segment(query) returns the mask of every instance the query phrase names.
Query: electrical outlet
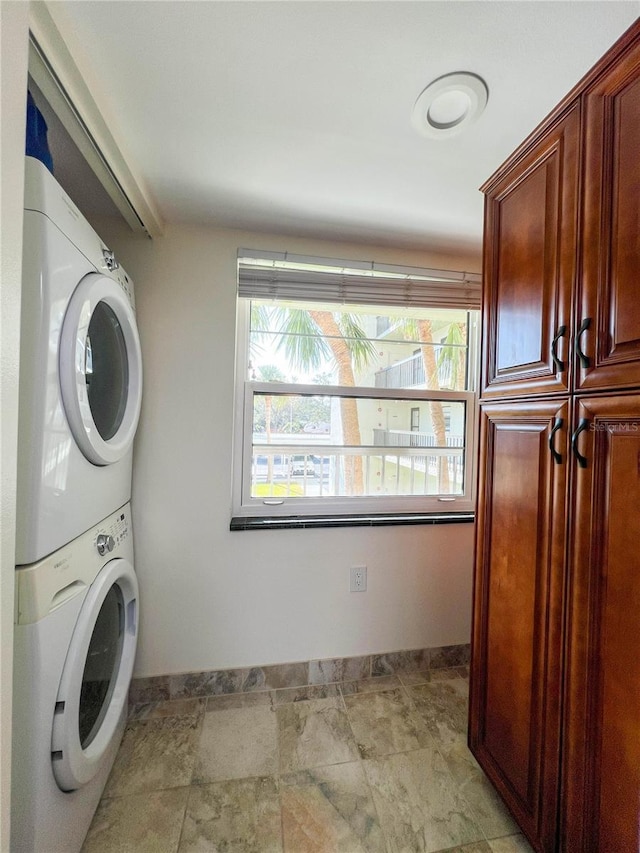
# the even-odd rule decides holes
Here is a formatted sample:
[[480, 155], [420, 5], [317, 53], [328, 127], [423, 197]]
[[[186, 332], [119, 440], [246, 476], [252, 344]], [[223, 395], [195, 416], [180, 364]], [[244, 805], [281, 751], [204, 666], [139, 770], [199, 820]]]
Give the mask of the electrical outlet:
[[350, 568], [350, 586], [349, 588], [351, 592], [357, 592], [366, 591], [367, 587], [367, 566], [355, 566]]

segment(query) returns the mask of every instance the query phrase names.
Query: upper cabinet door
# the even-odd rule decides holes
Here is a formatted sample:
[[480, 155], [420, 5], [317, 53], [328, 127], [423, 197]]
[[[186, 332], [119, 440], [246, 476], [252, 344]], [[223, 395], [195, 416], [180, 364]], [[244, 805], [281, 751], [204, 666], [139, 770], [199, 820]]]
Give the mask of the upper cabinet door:
[[585, 144], [583, 269], [576, 321], [576, 386], [583, 390], [630, 387], [640, 385], [640, 299], [638, 285], [640, 269], [640, 45], [636, 42], [632, 49], [607, 73], [598, 79], [584, 96], [586, 140]]
[[501, 172], [483, 188], [486, 193], [482, 397], [491, 398], [568, 392], [570, 383], [571, 298], [576, 274], [576, 250], [579, 153], [579, 107], [575, 103], [556, 125], [505, 173]]

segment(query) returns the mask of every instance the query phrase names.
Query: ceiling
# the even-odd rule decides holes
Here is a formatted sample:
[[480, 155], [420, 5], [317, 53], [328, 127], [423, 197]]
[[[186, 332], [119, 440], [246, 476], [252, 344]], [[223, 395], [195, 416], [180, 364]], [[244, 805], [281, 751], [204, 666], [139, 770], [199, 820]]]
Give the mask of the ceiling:
[[[60, 0], [48, 6], [62, 32], [73, 39], [73, 51], [113, 129], [125, 143], [130, 165], [148, 186], [165, 220], [399, 246], [478, 252], [481, 243], [482, 197], [478, 188], [640, 13], [640, 2], [518, 2], [402, 0], [282, 0], [200, 0], [124, 0]], [[411, 111], [418, 95], [435, 77], [468, 70], [485, 79], [490, 95], [484, 114], [460, 136], [444, 140], [421, 137], [411, 125]]]

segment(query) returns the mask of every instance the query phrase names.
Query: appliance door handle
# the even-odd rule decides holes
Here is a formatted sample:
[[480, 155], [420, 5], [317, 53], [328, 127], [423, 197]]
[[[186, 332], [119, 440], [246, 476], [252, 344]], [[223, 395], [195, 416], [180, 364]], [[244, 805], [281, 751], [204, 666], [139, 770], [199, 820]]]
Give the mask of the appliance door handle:
[[581, 336], [589, 329], [591, 322], [590, 316], [583, 319], [576, 335], [575, 344], [575, 349], [579, 359], [582, 368], [588, 368], [590, 363], [590, 359], [584, 352], [581, 347]]
[[581, 468], [586, 468], [588, 459], [579, 452], [577, 444], [579, 436], [582, 432], [589, 428], [589, 420], [586, 418], [582, 418], [572, 436], [571, 441], [571, 445], [574, 455], [577, 460], [578, 464]]
[[562, 418], [556, 418], [554, 425], [550, 433], [548, 443], [550, 451], [556, 464], [562, 464], [562, 455], [555, 449], [554, 442], [555, 435], [562, 427], [564, 422]]
[[566, 332], [566, 325], [561, 325], [557, 330], [556, 334], [553, 339], [551, 347], [551, 355], [555, 368], [556, 372], [562, 372], [565, 368], [565, 364], [558, 356], [557, 352], [559, 339], [563, 337]]

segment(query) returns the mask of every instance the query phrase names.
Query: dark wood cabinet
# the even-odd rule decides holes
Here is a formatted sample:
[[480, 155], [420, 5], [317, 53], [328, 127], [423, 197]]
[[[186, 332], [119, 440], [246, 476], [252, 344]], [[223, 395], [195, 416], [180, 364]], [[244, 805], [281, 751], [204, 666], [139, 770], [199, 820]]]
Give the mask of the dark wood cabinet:
[[576, 385], [582, 391], [640, 386], [640, 301], [638, 287], [640, 268], [640, 49], [636, 46], [592, 85], [584, 96], [585, 127], [583, 260], [577, 318], [578, 329], [588, 322], [588, 327], [581, 336], [580, 346], [586, 358], [577, 360], [578, 373]]
[[486, 187], [485, 222], [485, 297], [494, 308], [483, 317], [483, 339], [484, 345], [482, 386], [484, 398], [568, 391], [571, 364], [569, 350], [571, 323], [571, 298], [575, 279], [579, 144], [579, 106], [575, 104], [513, 168]]
[[640, 284], [635, 280], [640, 271], [640, 19], [483, 187], [486, 197], [480, 449], [469, 731], [470, 748], [539, 853], [640, 853]]
[[640, 394], [583, 398], [576, 401], [576, 422], [589, 425], [579, 437], [580, 449], [587, 467], [573, 467], [573, 536], [569, 552], [566, 685], [564, 712], [564, 760], [562, 810], [562, 850], [595, 853], [637, 853], [640, 841]]
[[493, 307], [484, 314], [481, 392], [484, 399], [637, 387], [640, 383], [640, 302], [637, 282], [640, 257], [640, 51], [637, 32], [633, 28], [587, 77], [583, 86], [563, 103], [549, 121], [482, 188], [485, 193], [485, 302]]
[[556, 569], [563, 561], [565, 546], [565, 509], [567, 470], [568, 402], [539, 401], [498, 403], [482, 407], [481, 434], [480, 493], [484, 496], [478, 510], [478, 534], [475, 581], [474, 669], [470, 702], [470, 745], [528, 836], [550, 845], [556, 830], [555, 796], [558, 790], [562, 638], [563, 572]]

